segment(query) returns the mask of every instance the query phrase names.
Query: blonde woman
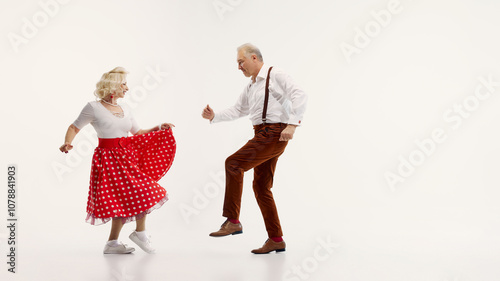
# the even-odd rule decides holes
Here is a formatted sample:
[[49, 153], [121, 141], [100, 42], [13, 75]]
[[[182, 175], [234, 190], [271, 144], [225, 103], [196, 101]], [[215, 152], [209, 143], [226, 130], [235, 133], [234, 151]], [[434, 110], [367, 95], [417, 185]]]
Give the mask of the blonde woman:
[[96, 131], [99, 139], [99, 146], [95, 149], [93, 157], [87, 207], [87, 217], [86, 221], [93, 225], [100, 225], [112, 220], [110, 235], [104, 249], [104, 254], [125, 254], [136, 250], [117, 240], [124, 224], [131, 221], [136, 221], [136, 230], [128, 237], [148, 254], [155, 252], [146, 233], [145, 219], [147, 214], [160, 207], [168, 200], [166, 190], [157, 183], [171, 167], [176, 151], [176, 144], [171, 129], [175, 125], [168, 123], [164, 123], [156, 127], [146, 130], [140, 129], [130, 110], [127, 106], [116, 103], [119, 99], [123, 98], [128, 90], [126, 79], [127, 71], [120, 66], [108, 72], [103, 74], [96, 86], [95, 94], [98, 100], [89, 103], [85, 106], [76, 120], [69, 127], [66, 134], [64, 143], [60, 148], [61, 152], [68, 153], [73, 147], [71, 143], [80, 130], [86, 125], [90, 123]]

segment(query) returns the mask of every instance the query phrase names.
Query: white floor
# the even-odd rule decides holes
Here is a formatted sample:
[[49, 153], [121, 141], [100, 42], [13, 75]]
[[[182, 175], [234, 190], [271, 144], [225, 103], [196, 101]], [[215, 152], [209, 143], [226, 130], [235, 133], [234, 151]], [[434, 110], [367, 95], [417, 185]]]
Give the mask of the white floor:
[[[283, 224], [287, 226], [287, 251], [279, 254], [253, 255], [250, 250], [258, 247], [265, 241], [265, 235], [260, 217], [247, 217], [243, 234], [221, 238], [212, 238], [208, 236], [209, 231], [218, 229], [217, 218], [182, 226], [171, 227], [161, 222], [165, 217], [165, 213], [150, 217], [149, 226], [158, 253], [150, 256], [137, 247], [132, 255], [103, 255], [102, 250], [109, 226], [92, 227], [83, 223], [75, 228], [66, 230], [61, 228], [54, 232], [37, 230], [33, 227], [20, 228], [17, 274], [7, 274], [4, 266], [0, 280], [125, 280], [129, 281], [158, 280], [274, 281], [323, 280], [356, 281], [493, 281], [500, 277], [500, 243], [498, 227], [485, 225], [466, 216], [459, 216], [442, 220], [443, 211], [433, 208], [434, 220], [403, 222], [401, 214], [380, 216], [384, 210], [374, 210], [372, 215], [365, 215], [366, 220], [353, 213], [351, 219], [333, 213], [330, 217], [324, 217], [326, 224], [322, 224], [322, 220], [304, 220], [299, 217], [283, 219]], [[121, 240], [132, 245], [127, 236], [134, 229], [132, 224], [124, 226]]]

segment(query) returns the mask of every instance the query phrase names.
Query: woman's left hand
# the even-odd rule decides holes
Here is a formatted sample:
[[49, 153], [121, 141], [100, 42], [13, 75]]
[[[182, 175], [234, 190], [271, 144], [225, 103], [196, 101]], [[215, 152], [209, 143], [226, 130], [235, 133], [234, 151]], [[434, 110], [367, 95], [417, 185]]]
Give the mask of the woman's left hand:
[[159, 126], [159, 130], [167, 130], [171, 128], [175, 127], [175, 125], [170, 123], [163, 123]]

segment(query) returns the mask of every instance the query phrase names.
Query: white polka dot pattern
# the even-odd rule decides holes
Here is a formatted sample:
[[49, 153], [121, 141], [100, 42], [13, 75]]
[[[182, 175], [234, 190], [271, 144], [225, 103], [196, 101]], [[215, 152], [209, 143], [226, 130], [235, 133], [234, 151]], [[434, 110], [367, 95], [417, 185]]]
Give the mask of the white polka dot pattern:
[[163, 130], [145, 134], [119, 139], [119, 146], [113, 147], [96, 147], [93, 158], [87, 207], [87, 222], [95, 225], [105, 223], [114, 218], [125, 218], [125, 222], [131, 221], [158, 208], [168, 200], [166, 190], [157, 183], [171, 167], [176, 151], [176, 143], [171, 130]]

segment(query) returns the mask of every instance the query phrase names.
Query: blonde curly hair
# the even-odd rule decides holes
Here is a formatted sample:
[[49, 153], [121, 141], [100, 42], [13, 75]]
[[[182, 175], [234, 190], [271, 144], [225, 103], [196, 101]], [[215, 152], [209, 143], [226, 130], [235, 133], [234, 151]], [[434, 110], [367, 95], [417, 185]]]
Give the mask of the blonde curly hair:
[[117, 67], [112, 70], [103, 74], [100, 80], [96, 85], [96, 91], [95, 89], [94, 94], [97, 98], [101, 99], [105, 98], [114, 92], [120, 89], [121, 85], [125, 80], [128, 72], [125, 68], [121, 67]]

